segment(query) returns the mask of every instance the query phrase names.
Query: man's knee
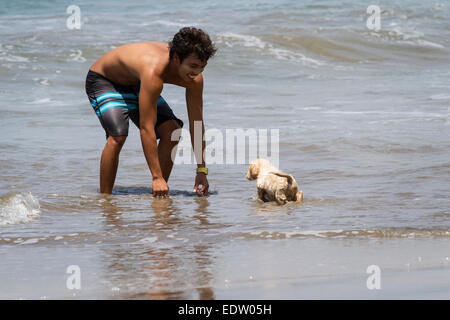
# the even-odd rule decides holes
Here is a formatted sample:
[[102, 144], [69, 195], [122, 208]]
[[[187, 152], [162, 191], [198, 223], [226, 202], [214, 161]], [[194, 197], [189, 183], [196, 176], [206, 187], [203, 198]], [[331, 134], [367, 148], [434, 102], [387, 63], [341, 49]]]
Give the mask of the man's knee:
[[126, 140], [127, 136], [108, 136], [108, 138], [107, 143], [111, 145], [112, 147], [121, 149], [124, 144]]
[[169, 120], [164, 122], [157, 128], [158, 134], [161, 140], [172, 142], [172, 143], [177, 144], [179, 141], [181, 137], [181, 127], [179, 123], [175, 120]]

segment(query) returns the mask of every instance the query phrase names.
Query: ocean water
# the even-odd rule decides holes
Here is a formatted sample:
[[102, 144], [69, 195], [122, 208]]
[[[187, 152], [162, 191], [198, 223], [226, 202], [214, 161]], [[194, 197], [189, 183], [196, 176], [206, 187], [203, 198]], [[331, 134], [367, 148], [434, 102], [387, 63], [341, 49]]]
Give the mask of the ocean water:
[[[75, 1], [81, 12], [81, 29], [67, 28], [69, 1], [24, 1], [4, 2], [0, 7], [0, 271], [1, 299], [277, 299], [330, 298], [383, 299], [450, 298], [450, 19], [450, 1], [196, 1], [181, 3], [174, 1]], [[204, 115], [206, 129], [217, 129], [225, 135], [226, 129], [279, 129], [279, 168], [294, 175], [304, 193], [304, 203], [281, 206], [256, 200], [256, 184], [244, 178], [249, 163], [208, 164], [211, 195], [204, 199], [192, 195], [195, 164], [175, 164], [169, 181], [170, 199], [154, 199], [151, 194], [151, 177], [142, 150], [137, 129], [132, 125], [121, 155], [114, 193], [110, 196], [99, 194], [99, 160], [106, 138], [84, 92], [84, 80], [91, 64], [109, 50], [126, 43], [140, 41], [168, 41], [181, 27], [193, 25], [207, 30], [219, 50], [205, 70]], [[183, 89], [166, 84], [162, 93], [177, 116], [188, 123]], [[379, 5], [381, 30], [367, 29], [367, 6]], [[381, 289], [369, 290], [367, 267], [375, 264], [381, 271]], [[81, 289], [70, 289], [68, 266], [79, 266]]]

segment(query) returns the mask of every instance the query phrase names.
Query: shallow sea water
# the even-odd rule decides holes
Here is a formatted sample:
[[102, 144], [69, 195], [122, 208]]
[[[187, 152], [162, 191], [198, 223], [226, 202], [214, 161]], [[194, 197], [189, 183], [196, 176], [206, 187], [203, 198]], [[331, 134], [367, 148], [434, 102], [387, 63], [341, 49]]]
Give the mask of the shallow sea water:
[[[449, 52], [450, 40], [449, 3], [443, 2], [395, 1], [380, 5], [382, 29], [377, 32], [366, 29], [368, 2], [308, 1], [197, 2], [195, 6], [172, 1], [154, 2], [79, 1], [82, 25], [80, 31], [66, 28], [67, 4], [63, 1], [20, 2], [9, 3], [0, 9], [0, 219], [0, 298], [5, 299], [254, 299], [352, 298], [383, 299], [449, 298], [450, 227], [450, 134]], [[176, 164], [169, 181], [170, 199], [154, 199], [151, 195], [151, 181], [137, 131], [133, 124], [121, 155], [113, 196], [98, 193], [98, 175], [100, 155], [105, 142], [104, 133], [84, 93], [84, 80], [90, 65], [109, 49], [134, 41], [168, 41], [180, 27], [194, 24], [207, 30], [220, 50], [205, 69], [204, 115], [206, 129], [217, 129], [226, 137], [226, 129], [279, 129], [279, 168], [294, 175], [304, 193], [304, 203], [281, 206], [256, 200], [256, 184], [245, 179], [248, 163], [208, 164], [211, 195], [201, 199], [192, 194], [195, 164]], [[166, 84], [163, 94], [177, 116], [188, 124], [183, 89]], [[370, 264], [381, 268], [381, 290], [369, 290], [366, 284]], [[67, 289], [68, 266], [78, 265], [81, 272], [81, 290]]]

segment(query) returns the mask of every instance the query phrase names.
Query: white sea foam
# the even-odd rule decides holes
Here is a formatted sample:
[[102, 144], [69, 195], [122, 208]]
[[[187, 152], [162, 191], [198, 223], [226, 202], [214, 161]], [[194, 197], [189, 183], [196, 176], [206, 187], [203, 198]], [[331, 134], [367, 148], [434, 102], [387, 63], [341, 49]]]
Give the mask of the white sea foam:
[[154, 20], [156, 21], [152, 21], [148, 24], [152, 25], [156, 25], [154, 24], [160, 25], [172, 27], [172, 26], [176, 27], [180, 27], [181, 28], [186, 26], [187, 25], [193, 25], [196, 23], [186, 23], [176, 22], [165, 20]]
[[153, 243], [157, 241], [158, 239], [158, 237], [146, 237], [148, 238], [144, 238], [138, 241], [140, 243]]
[[46, 104], [52, 101], [52, 99], [50, 98], [41, 98], [43, 99], [32, 100], [34, 101], [27, 102], [25, 103], [32, 104], [36, 104], [40, 105], [45, 103]]
[[437, 94], [430, 97], [430, 99], [435, 100], [445, 100], [450, 99], [450, 94], [444, 93], [440, 94]]
[[15, 62], [29, 62], [29, 59], [25, 57], [20, 56], [6, 53], [7, 52], [0, 52], [0, 61]]
[[20, 243], [20, 245], [33, 244], [34, 244], [39, 242], [39, 239], [37, 238], [31, 238], [33, 239], [29, 239], [24, 241]]
[[325, 238], [327, 237], [327, 234], [339, 234], [343, 232], [345, 230], [338, 229], [340, 230], [307, 230], [299, 232], [288, 232], [286, 233], [286, 237], [299, 236], [312, 236], [316, 237]]
[[319, 65], [323, 65], [324, 63], [320, 61], [310, 58], [309, 58], [298, 52], [296, 52], [289, 50], [278, 48], [269, 47], [269, 51], [279, 59], [282, 60], [297, 60], [302, 62], [303, 63], [308, 64], [312, 64], [317, 66]]
[[419, 40], [409, 41], [408, 40], [402, 41], [402, 43], [424, 47], [435, 48], [442, 49], [446, 48], [444, 46], [438, 43], [435, 43], [430, 41], [418, 39]]
[[0, 44], [0, 61], [15, 62], [28, 62], [29, 60], [28, 58], [12, 54], [8, 51], [10, 51], [14, 48], [13, 47], [8, 45], [4, 45]]
[[200, 27], [202, 26], [193, 21], [177, 22], [165, 20], [152, 20], [154, 21], [149, 21], [134, 23], [130, 23], [129, 26], [136, 27], [144, 27], [156, 25], [161, 26], [173, 28], [172, 27], [180, 28], [191, 25], [197, 25], [195, 26]]
[[396, 27], [388, 31], [388, 34], [404, 44], [409, 44], [424, 47], [438, 48], [441, 49], [445, 48], [443, 45], [423, 39], [425, 33], [415, 30], [407, 29], [409, 30], [404, 30], [399, 27]]
[[38, 199], [29, 192], [28, 193], [18, 194], [10, 194], [0, 198], [0, 225], [4, 225], [22, 223], [29, 222], [34, 218], [39, 217], [40, 212], [40, 205]]
[[221, 35], [219, 35], [219, 41], [223, 41], [226, 45], [230, 47], [234, 47], [236, 45], [242, 45], [246, 47], [256, 47], [261, 49], [265, 48], [268, 44], [259, 38], [255, 36], [238, 34], [234, 33], [225, 33]]
[[250, 47], [256, 48], [260, 50], [266, 50], [270, 54], [276, 57], [277, 59], [282, 60], [298, 61], [306, 65], [313, 65], [317, 66], [325, 64], [323, 62], [307, 57], [299, 52], [277, 47], [255, 36], [251, 35], [247, 35], [232, 33], [225, 33], [218, 36], [218, 42], [224, 44], [229, 47], [239, 46]]

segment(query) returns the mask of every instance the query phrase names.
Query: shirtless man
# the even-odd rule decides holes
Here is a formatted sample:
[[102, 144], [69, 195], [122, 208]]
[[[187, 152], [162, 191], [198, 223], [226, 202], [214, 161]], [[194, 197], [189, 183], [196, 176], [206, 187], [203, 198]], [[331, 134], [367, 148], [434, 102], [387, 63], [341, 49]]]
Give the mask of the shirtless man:
[[[182, 127], [184, 123], [175, 116], [165, 100], [160, 96], [165, 82], [186, 88], [186, 101], [192, 145], [194, 149], [194, 121], [202, 121], [202, 137], [204, 132], [202, 95], [203, 87], [202, 73], [209, 58], [215, 54], [216, 50], [209, 37], [204, 31], [191, 27], [181, 28], [169, 44], [158, 42], [142, 42], [123, 45], [107, 53], [91, 66], [86, 79], [86, 93], [106, 133], [107, 141], [101, 156], [100, 171], [100, 192], [110, 194], [113, 188], [119, 161], [119, 154], [128, 134], [129, 117], [140, 130], [141, 140], [145, 157], [153, 178], [152, 187], [154, 196], [169, 196], [169, 189], [167, 184], [173, 165], [171, 154], [178, 142], [171, 139], [173, 131]], [[193, 191], [199, 195], [208, 195], [207, 171], [203, 157], [205, 145], [203, 140], [201, 149], [202, 159], [197, 159], [197, 172]]]

